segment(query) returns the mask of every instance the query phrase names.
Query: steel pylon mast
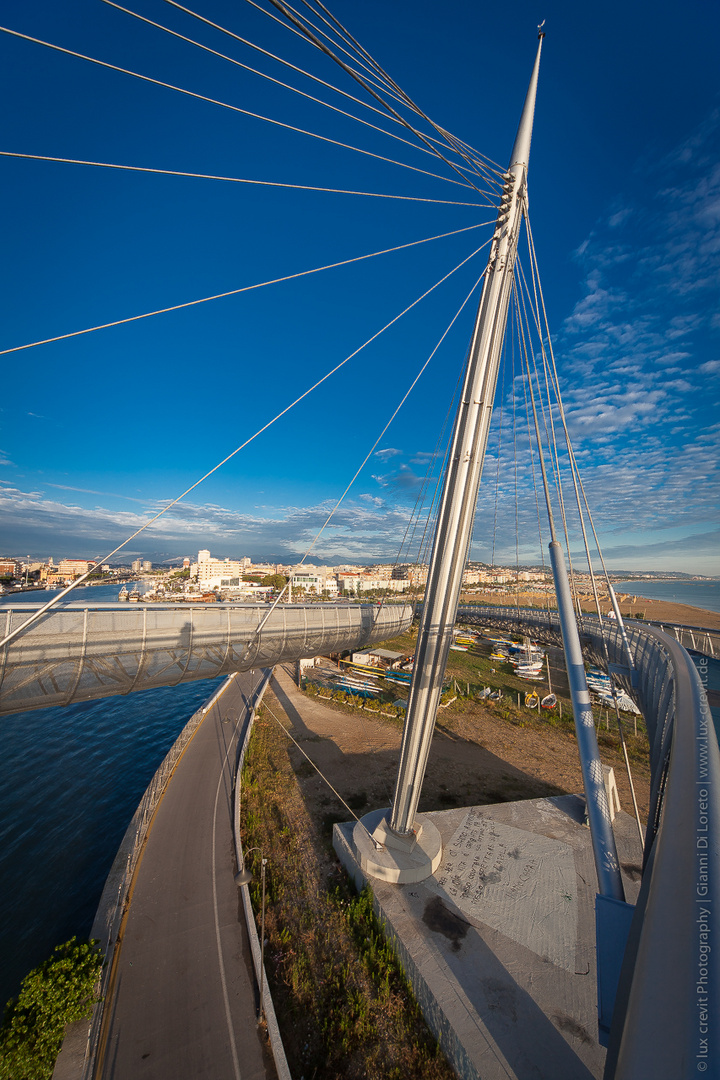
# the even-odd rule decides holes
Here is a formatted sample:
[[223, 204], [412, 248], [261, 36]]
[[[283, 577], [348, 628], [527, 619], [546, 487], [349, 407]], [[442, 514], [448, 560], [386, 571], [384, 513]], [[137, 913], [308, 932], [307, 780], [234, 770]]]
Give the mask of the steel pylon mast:
[[457, 411], [431, 558], [394, 796], [389, 825], [393, 834], [410, 837], [415, 831], [415, 816], [427, 762], [457, 610], [464, 569], [467, 559], [496, 386], [501, 349], [504, 336], [524, 200], [543, 34], [541, 30], [536, 57], [505, 181], [473, 334], [459, 407]]

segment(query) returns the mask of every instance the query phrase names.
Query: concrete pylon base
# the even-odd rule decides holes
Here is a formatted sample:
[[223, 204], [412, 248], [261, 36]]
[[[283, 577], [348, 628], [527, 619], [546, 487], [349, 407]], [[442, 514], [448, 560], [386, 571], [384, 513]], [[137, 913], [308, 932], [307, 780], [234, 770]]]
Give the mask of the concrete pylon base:
[[354, 826], [353, 835], [354, 854], [362, 870], [371, 877], [393, 883], [408, 883], [419, 882], [431, 876], [438, 867], [442, 857], [442, 843], [439, 829], [426, 817], [421, 815], [416, 818], [412, 835], [406, 838], [391, 831], [388, 822], [390, 814], [390, 809], [380, 809], [367, 814]]

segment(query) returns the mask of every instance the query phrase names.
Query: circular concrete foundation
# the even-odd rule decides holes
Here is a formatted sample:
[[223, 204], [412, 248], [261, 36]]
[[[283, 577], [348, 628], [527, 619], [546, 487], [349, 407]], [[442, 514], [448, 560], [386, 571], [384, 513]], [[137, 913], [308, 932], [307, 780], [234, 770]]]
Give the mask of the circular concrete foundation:
[[353, 843], [357, 860], [363, 871], [370, 876], [393, 883], [406, 883], [419, 882], [432, 875], [439, 865], [442, 857], [442, 844], [439, 831], [429, 819], [420, 814], [416, 819], [413, 833], [406, 837], [392, 832], [389, 828], [390, 809], [380, 809], [365, 815], [355, 826], [353, 832]]

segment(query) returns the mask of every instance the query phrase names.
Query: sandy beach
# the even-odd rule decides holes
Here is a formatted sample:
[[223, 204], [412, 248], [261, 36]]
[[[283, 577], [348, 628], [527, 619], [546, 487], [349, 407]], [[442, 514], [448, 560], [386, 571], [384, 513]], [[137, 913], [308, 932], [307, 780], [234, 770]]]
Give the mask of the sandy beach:
[[[720, 630], [720, 614], [689, 605], [665, 601], [648, 599], [619, 592], [618, 597], [621, 613], [630, 618], [640, 618], [657, 623], [673, 624], [697, 627], [713, 630]], [[519, 604], [523, 607], [532, 606], [546, 608], [549, 594], [535, 591], [520, 592], [519, 597], [514, 592], [502, 595], [494, 591], [466, 593], [462, 597], [460, 602], [470, 604], [475, 603], [500, 605], [505, 606]], [[594, 613], [596, 609], [592, 596], [581, 598], [581, 605], [583, 610]], [[605, 595], [601, 600], [601, 609], [605, 615], [610, 609], [610, 601]], [[555, 608], [554, 595], [550, 595], [551, 610]]]

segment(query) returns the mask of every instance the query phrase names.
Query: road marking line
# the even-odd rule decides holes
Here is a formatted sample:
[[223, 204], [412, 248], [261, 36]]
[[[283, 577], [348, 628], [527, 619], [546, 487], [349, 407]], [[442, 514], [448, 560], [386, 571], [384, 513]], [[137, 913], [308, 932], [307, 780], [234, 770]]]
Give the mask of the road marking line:
[[225, 969], [222, 952], [219, 923], [216, 875], [216, 825], [219, 796], [230, 752], [237, 734], [237, 724], [227, 749], [218, 780], [213, 815], [212, 842], [212, 874], [213, 896], [216, 939], [221, 980], [225, 1009], [226, 1018], [232, 1053], [235, 1080], [241, 1080], [234, 1028], [231, 1014]]

